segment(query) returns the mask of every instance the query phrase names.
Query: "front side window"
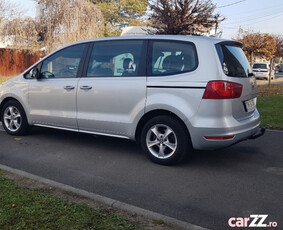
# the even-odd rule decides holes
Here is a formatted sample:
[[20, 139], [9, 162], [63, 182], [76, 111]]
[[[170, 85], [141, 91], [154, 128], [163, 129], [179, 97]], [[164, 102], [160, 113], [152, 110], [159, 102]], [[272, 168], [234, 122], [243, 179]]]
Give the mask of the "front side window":
[[164, 41], [152, 41], [152, 51], [150, 67], [150, 72], [149, 74], [153, 76], [178, 74], [187, 72], [192, 71], [196, 69], [198, 64], [197, 56], [195, 47], [192, 43], [186, 42]]
[[88, 67], [87, 72], [87, 77], [106, 77], [135, 76], [139, 76], [143, 75], [140, 70], [141, 70], [142, 60], [141, 61], [142, 53], [142, 49], [145, 42], [138, 40], [132, 41], [113, 41], [97, 42], [94, 44]]
[[216, 46], [220, 61], [222, 65], [223, 70], [226, 75], [232, 77], [248, 77], [251, 72], [252, 74], [252, 71], [249, 63], [243, 51], [240, 47], [232, 45], [216, 45]]
[[85, 45], [86, 44], [80, 44], [82, 45], [77, 45], [69, 47], [57, 52], [43, 61], [41, 71], [40, 73], [42, 78], [46, 79], [47, 78], [75, 78], [77, 75], [77, 73], [82, 56], [84, 51]]

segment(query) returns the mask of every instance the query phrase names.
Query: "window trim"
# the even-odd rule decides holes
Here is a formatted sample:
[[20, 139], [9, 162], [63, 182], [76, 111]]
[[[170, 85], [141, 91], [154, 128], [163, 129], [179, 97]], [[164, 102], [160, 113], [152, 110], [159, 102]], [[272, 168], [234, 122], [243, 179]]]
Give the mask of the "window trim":
[[[195, 71], [198, 68], [199, 64], [198, 54], [197, 51], [196, 46], [193, 42], [189, 41], [178, 40], [170, 39], [150, 39], [149, 42], [148, 46], [148, 50], [147, 71], [147, 77], [162, 77], [166, 76], [179, 75]], [[190, 44], [192, 47], [194, 51], [194, 55], [195, 57], [196, 63], [194, 68], [188, 71], [179, 72], [175, 73], [171, 73], [167, 74], [166, 73], [156, 74], [152, 74], [152, 67], [153, 49], [153, 44], [156, 42], [171, 42], [185, 44]]]
[[[117, 39], [113, 40], [106, 40], [94, 41], [90, 43], [89, 49], [86, 56], [82, 73], [81, 78], [117, 78], [122, 77], [123, 79], [126, 78], [145, 77], [147, 76], [146, 73], [146, 61], [148, 46], [148, 39]], [[87, 76], [88, 68], [93, 49], [95, 48], [95, 44], [104, 42], [117, 42], [115, 41], [120, 42], [118, 41], [123, 41], [126, 43], [130, 41], [141, 41], [142, 43], [141, 54], [139, 71], [137, 76]]]

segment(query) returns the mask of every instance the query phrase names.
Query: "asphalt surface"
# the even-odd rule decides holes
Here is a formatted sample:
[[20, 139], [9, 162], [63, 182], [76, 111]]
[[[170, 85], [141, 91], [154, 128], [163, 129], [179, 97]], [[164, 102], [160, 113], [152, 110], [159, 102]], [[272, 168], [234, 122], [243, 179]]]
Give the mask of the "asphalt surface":
[[283, 132], [267, 131], [265, 135], [257, 139], [243, 142], [229, 148], [217, 151], [197, 151], [191, 160], [177, 166], [171, 167], [161, 166], [150, 162], [135, 143], [127, 140], [40, 128], [34, 128], [30, 136], [20, 137], [10, 136], [0, 130], [0, 164], [21, 170], [49, 179], [146, 209], [203, 227], [215, 230], [224, 230], [231, 229], [228, 225], [228, 219], [232, 217], [248, 217], [254, 214], [268, 214], [266, 222], [278, 222], [277, 229], [283, 229]]
[[[281, 73], [275, 73], [275, 80], [271, 80], [271, 84], [274, 85], [283, 85], [283, 72], [279, 72]], [[268, 85], [269, 83], [269, 81], [265, 80], [259, 80], [258, 78], [257, 83], [257, 85]]]

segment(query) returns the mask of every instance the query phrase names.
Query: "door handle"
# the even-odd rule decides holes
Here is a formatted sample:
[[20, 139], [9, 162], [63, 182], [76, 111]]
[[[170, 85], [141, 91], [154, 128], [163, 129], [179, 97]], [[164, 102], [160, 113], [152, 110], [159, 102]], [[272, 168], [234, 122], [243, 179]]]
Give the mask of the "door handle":
[[80, 89], [85, 90], [89, 90], [93, 88], [90, 86], [81, 86]]
[[64, 89], [67, 90], [72, 90], [76, 88], [73, 86], [65, 86]]

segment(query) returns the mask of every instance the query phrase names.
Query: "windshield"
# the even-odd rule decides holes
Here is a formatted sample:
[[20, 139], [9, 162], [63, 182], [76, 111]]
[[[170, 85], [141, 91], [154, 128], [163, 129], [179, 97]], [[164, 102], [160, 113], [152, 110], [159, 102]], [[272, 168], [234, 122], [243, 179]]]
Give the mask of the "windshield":
[[249, 63], [242, 49], [238, 46], [218, 44], [216, 47], [222, 67], [224, 72], [227, 76], [234, 77], [248, 77], [251, 72], [252, 74], [252, 71]]

